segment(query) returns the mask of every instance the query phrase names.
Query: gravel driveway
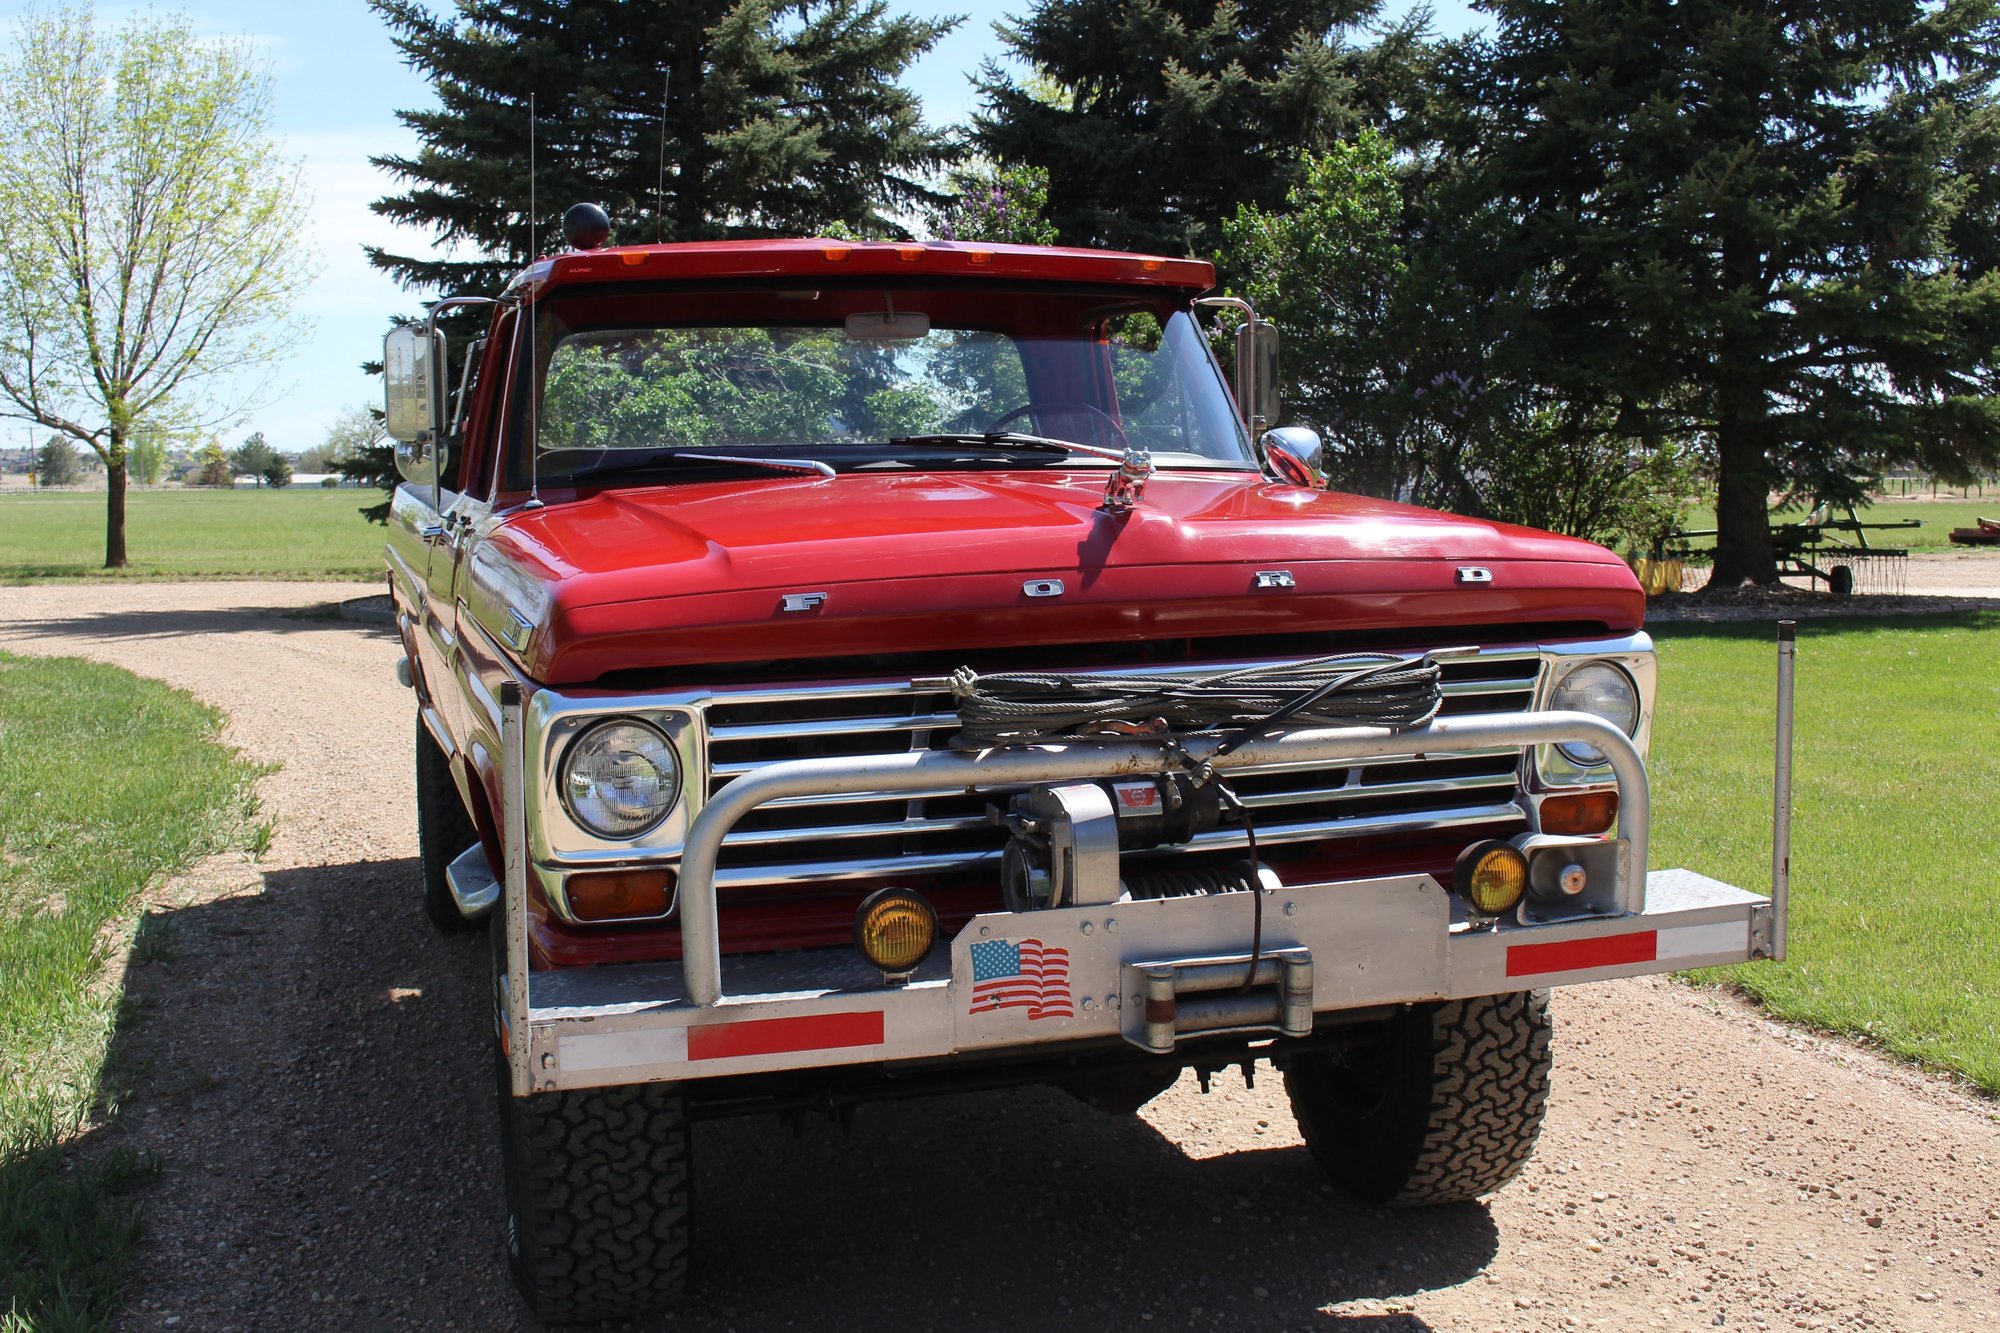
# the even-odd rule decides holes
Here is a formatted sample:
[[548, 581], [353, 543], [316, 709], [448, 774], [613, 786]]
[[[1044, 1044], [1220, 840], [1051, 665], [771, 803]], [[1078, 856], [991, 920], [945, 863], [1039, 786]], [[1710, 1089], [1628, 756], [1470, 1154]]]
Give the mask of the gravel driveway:
[[[1539, 1152], [1521, 1177], [1485, 1204], [1422, 1214], [1360, 1209], [1324, 1188], [1293, 1130], [1277, 1077], [1220, 1077], [1207, 1097], [1187, 1080], [1135, 1117], [1104, 1117], [1050, 1090], [864, 1108], [849, 1138], [822, 1120], [797, 1136], [769, 1117], [698, 1129], [696, 1295], [670, 1329], [1417, 1329], [1976, 1328], [2000, 1324], [2000, 1132], [1995, 1106], [1847, 1045], [1791, 1032], [1725, 997], [1659, 981], [1630, 981], [1558, 993], [1556, 1088]], [[504, 1329], [524, 1321], [503, 1277], [482, 942], [432, 936], [418, 910], [411, 782], [412, 700], [391, 674], [397, 647], [386, 628], [280, 614], [375, 590], [327, 585], [122, 585], [0, 588], [0, 649], [95, 656], [187, 688], [228, 711], [232, 743], [282, 768], [260, 788], [280, 823], [265, 861], [213, 863], [157, 892], [146, 956], [126, 977], [136, 1005], [119, 1038], [143, 1072], [116, 1125], [95, 1135], [163, 1154], [123, 1325], [138, 1329]]]

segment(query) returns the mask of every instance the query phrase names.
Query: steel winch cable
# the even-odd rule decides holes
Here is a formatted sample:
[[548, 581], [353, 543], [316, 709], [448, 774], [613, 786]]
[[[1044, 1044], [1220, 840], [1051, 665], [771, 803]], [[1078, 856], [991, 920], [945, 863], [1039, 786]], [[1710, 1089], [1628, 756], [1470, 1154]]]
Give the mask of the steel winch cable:
[[958, 748], [981, 749], [1076, 734], [1189, 735], [1242, 728], [1223, 752], [1276, 727], [1375, 726], [1406, 728], [1423, 725], [1435, 716], [1443, 700], [1439, 666], [1430, 654], [1414, 659], [1385, 654], [1345, 654], [1292, 663], [1213, 672], [1129, 676], [1090, 673], [977, 673], [962, 667], [947, 679], [959, 712]]
[[1199, 786], [1212, 785], [1245, 829], [1248, 859], [1245, 868], [1252, 906], [1252, 943], [1240, 994], [1253, 987], [1262, 950], [1263, 915], [1256, 832], [1249, 808], [1216, 774], [1212, 762], [1196, 762], [1178, 742], [1189, 735], [1229, 731], [1214, 753], [1218, 758], [1273, 730], [1326, 726], [1379, 726], [1402, 729], [1424, 725], [1434, 718], [1442, 705], [1441, 669], [1432, 654], [1413, 659], [1384, 654], [1347, 654], [1282, 665], [1203, 673], [1176, 673], [1130, 677], [1098, 674], [1006, 673], [983, 676], [962, 667], [948, 679], [962, 725], [955, 746], [980, 749], [1068, 735], [1108, 734], [1162, 740], [1167, 762], [1192, 774]]

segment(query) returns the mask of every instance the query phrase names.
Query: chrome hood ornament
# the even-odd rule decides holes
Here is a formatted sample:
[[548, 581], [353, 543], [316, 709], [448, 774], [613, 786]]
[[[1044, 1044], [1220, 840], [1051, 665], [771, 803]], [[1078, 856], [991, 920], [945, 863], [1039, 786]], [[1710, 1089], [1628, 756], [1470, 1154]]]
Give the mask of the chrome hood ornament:
[[1100, 512], [1121, 516], [1130, 512], [1142, 496], [1145, 484], [1155, 470], [1149, 451], [1137, 448], [1128, 448], [1110, 479], [1099, 507]]

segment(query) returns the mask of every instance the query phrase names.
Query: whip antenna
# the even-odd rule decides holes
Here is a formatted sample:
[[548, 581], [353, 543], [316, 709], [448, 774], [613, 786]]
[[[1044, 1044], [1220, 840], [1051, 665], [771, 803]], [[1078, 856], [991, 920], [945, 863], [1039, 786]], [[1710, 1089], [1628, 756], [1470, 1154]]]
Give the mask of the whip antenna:
[[671, 68], [664, 74], [658, 172], [656, 191], [656, 243], [663, 243], [664, 209], [664, 178], [668, 136], [668, 114], [671, 89]]
[[[538, 475], [540, 450], [538, 428], [539, 381], [535, 374], [538, 360], [538, 338], [535, 326], [535, 305], [531, 296], [522, 313], [530, 359], [530, 428], [528, 444], [530, 451], [530, 498], [526, 503], [528, 508], [541, 508], [543, 504], [539, 497]], [[530, 241], [528, 262], [532, 266], [538, 251], [538, 230], [536, 222], [536, 95], [530, 91], [530, 198], [529, 227]]]

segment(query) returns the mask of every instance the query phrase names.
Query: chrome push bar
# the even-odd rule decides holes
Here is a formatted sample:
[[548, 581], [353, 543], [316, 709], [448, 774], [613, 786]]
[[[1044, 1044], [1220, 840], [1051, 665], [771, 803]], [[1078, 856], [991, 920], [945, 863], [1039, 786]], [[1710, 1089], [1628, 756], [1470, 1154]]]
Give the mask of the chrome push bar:
[[[686, 996], [696, 1006], [716, 1006], [723, 997], [715, 870], [723, 838], [754, 807], [781, 798], [863, 792], [892, 793], [941, 788], [977, 789], [1161, 772], [1179, 764], [1157, 741], [1069, 740], [974, 753], [938, 750], [874, 756], [776, 762], [735, 779], [707, 802], [688, 831], [683, 850], [678, 891]], [[1194, 764], [1209, 763], [1218, 771], [1276, 763], [1340, 763], [1374, 758], [1582, 742], [1606, 754], [1617, 781], [1624, 851], [1623, 878], [1630, 911], [1643, 911], [1649, 822], [1648, 782], [1643, 761], [1632, 741], [1614, 725], [1579, 711], [1546, 712], [1441, 718], [1413, 730], [1372, 727], [1308, 730], [1257, 739], [1221, 756], [1219, 737], [1183, 740], [1179, 752]]]

